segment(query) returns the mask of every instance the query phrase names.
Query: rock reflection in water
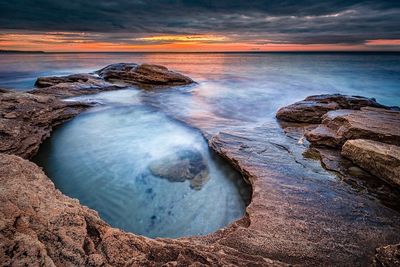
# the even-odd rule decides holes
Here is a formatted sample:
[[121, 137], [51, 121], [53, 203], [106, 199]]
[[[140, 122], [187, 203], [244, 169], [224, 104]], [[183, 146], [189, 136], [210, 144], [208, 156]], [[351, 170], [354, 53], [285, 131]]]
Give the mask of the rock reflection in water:
[[[229, 166], [210, 152], [207, 144], [200, 133], [140, 104], [136, 103], [128, 106], [106, 106], [81, 115], [58, 128], [49, 140], [45, 142], [35, 160], [42, 166], [58, 188], [64, 193], [79, 200], [85, 205], [98, 211], [101, 217], [113, 226], [132, 232], [152, 237], [175, 237], [207, 234], [216, 231], [244, 215], [246, 203], [250, 198], [250, 187], [244, 183], [242, 177]], [[132, 92], [108, 93], [113, 97], [117, 94], [125, 94], [125, 99], [134, 98], [136, 93]], [[181, 182], [170, 182], [174, 179]]]

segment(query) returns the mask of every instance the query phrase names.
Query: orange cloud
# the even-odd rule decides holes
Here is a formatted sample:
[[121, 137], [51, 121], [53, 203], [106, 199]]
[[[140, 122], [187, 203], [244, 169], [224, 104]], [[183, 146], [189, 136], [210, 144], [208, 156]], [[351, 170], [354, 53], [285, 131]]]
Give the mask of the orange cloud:
[[368, 45], [377, 46], [400, 46], [400, 39], [376, 39], [374, 40], [369, 40], [365, 43]]
[[[400, 45], [400, 39], [392, 40], [368, 40], [366, 44], [362, 45], [324, 44], [282, 44], [270, 43], [266, 40], [257, 40], [262, 42], [257, 43], [247, 42], [237, 42], [225, 36], [209, 34], [197, 35], [163, 35], [138, 38], [133, 38], [120, 41], [106, 40], [101, 34], [92, 33], [60, 32], [51, 32], [47, 33], [18, 33], [0, 34], [0, 49], [19, 50], [40, 50], [52, 52], [101, 52], [106, 51], [113, 52], [231, 52], [254, 51], [341, 51], [372, 50], [376, 47], [383, 46], [393, 46], [395, 47]], [[107, 41], [96, 41], [99, 40], [105, 40]]]

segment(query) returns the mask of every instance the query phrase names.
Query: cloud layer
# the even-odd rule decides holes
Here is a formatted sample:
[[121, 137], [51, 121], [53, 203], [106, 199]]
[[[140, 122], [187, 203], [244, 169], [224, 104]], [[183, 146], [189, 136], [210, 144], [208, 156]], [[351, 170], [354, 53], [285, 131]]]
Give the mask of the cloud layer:
[[382, 40], [374, 43], [380, 46], [398, 46], [397, 42], [400, 38], [400, 1], [295, 1], [291, 0], [271, 1], [237, 1], [217, 0], [190, 1], [157, 0], [147, 1], [141, 0], [95, 1], [75, 0], [63, 1], [41, 0], [32, 1], [26, 0], [0, 1], [0, 32], [4, 34], [38, 34], [48, 32], [61, 35], [64, 41], [93, 42], [133, 45], [158, 44], [177, 42], [234, 43], [245, 43], [252, 46], [296, 44], [301, 45], [370, 45], [372, 40]]

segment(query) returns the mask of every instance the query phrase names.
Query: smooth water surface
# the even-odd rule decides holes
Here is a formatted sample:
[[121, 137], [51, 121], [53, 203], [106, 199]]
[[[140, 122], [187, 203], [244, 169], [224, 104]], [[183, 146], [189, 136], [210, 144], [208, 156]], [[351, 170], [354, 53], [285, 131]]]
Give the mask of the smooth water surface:
[[[77, 54], [62, 54], [0, 55], [0, 86], [22, 90], [30, 89], [38, 75], [59, 75], [94, 71], [108, 64], [122, 62], [150, 63], [163, 65], [187, 75], [198, 82], [194, 85], [151, 91], [141, 91], [135, 88], [83, 97], [83, 99], [94, 99], [105, 104], [80, 115], [80, 116], [58, 128], [42, 148], [36, 160], [43, 166], [58, 188], [68, 195], [78, 198], [82, 203], [97, 210], [104, 219], [113, 225], [142, 235], [175, 237], [210, 233], [241, 217], [244, 213], [245, 205], [249, 195], [248, 188], [232, 169], [210, 153], [204, 140], [198, 131], [178, 121], [183, 121], [199, 129], [205, 134], [214, 134], [221, 131], [242, 130], [268, 123], [269, 127], [280, 128], [275, 119], [275, 113], [279, 107], [292, 103], [312, 94], [339, 93], [374, 97], [384, 105], [400, 105], [400, 54], [348, 53], [283, 53], [265, 54], [261, 53], [171, 54], [156, 53], [142, 54], [81, 53]], [[209, 166], [210, 178], [200, 190], [191, 189], [189, 182], [172, 182], [153, 175], [148, 168], [153, 161], [180, 149], [188, 147], [200, 152]], [[319, 179], [337, 179], [319, 167], [318, 172], [324, 173]], [[339, 182], [337, 187], [346, 187]]]

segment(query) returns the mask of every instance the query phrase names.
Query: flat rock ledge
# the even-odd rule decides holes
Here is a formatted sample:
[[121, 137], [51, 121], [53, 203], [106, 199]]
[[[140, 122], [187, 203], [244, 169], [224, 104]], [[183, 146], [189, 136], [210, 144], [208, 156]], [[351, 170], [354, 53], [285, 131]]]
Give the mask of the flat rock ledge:
[[282, 108], [278, 110], [276, 117], [281, 120], [291, 122], [317, 123], [321, 123], [323, 115], [324, 115], [329, 111], [341, 109], [351, 109], [356, 110], [368, 106], [388, 109], [389, 108], [376, 102], [375, 98], [369, 98], [358, 96], [350, 96], [338, 94], [328, 94], [324, 95], [318, 95], [310, 96], [303, 100]]
[[146, 64], [139, 65], [134, 63], [119, 63], [109, 65], [104, 68], [94, 72], [93, 74], [76, 74], [65, 76], [39, 77], [35, 83], [36, 88], [30, 92], [34, 94], [58, 96], [59, 97], [66, 97], [98, 93], [104, 91], [116, 90], [128, 87], [133, 85], [143, 89], [151, 89], [161, 87], [166, 87], [187, 85], [195, 82], [192, 79], [179, 73], [172, 71], [163, 66]]
[[398, 146], [370, 140], [357, 139], [355, 140], [348, 140], [344, 145], [341, 152], [343, 156], [353, 161], [354, 163], [362, 168], [367, 170], [376, 176], [381, 178], [394, 185], [400, 187], [400, 147]]
[[[400, 188], [400, 112], [398, 107], [388, 107], [377, 103], [375, 99], [356, 96], [335, 95], [321, 95], [308, 97], [304, 100], [282, 108], [277, 112], [276, 117], [282, 121], [292, 123], [299, 123], [318, 124], [315, 126], [311, 125], [301, 126], [304, 131], [304, 137], [310, 142], [311, 146], [307, 153], [313, 155], [313, 150], [318, 153], [318, 157], [325, 168], [346, 176], [343, 165], [345, 161], [341, 156], [345, 157], [364, 170], [395, 187]], [[400, 266], [400, 244], [384, 246], [377, 248], [373, 266]]]

